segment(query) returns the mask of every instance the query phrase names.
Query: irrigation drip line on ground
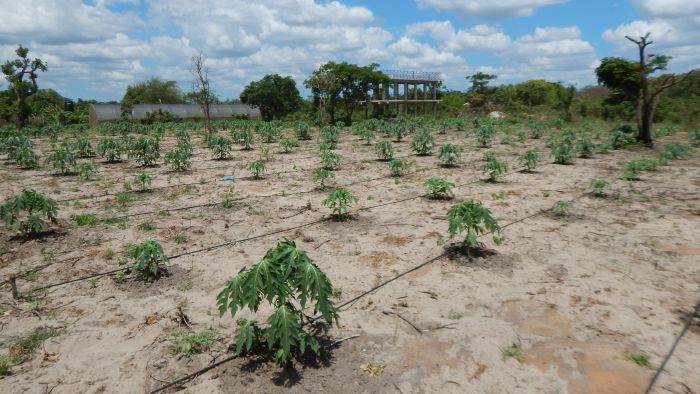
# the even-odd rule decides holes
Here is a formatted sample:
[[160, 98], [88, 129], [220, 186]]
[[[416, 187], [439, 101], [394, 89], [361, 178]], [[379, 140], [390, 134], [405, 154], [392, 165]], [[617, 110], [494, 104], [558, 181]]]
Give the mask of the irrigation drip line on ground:
[[667, 363], [671, 357], [675, 350], [678, 344], [681, 340], [690, 327], [695, 317], [695, 316], [699, 316], [700, 310], [700, 299], [688, 315], [685, 323], [682, 330], [675, 339], [671, 347], [664, 358], [662, 362], [656, 371], [645, 391], [645, 394], [650, 394], [657, 381], [661, 374], [664, 370]]
[[[282, 229], [267, 233], [239, 240], [229, 241], [215, 245], [183, 253], [169, 257], [170, 260], [181, 257], [208, 251], [240, 243], [297, 229], [320, 223], [329, 220], [328, 216], [320, 219], [290, 228]], [[123, 268], [106, 272], [92, 274], [88, 276], [39, 287], [31, 289], [30, 292], [34, 292], [62, 285], [104, 276], [129, 269], [129, 267]], [[423, 193], [418, 195], [365, 207], [359, 208], [356, 211], [365, 211], [381, 207], [395, 204], [429, 196], [429, 193]], [[480, 179], [476, 179], [465, 183], [455, 185], [455, 187], [463, 187], [483, 181]], [[501, 228], [509, 226], [507, 225]]]
[[[337, 306], [339, 310], [353, 304], [357, 301], [393, 282], [405, 276], [437, 261], [447, 256], [448, 252], [447, 251], [428, 259], [413, 267], [394, 276], [348, 300]], [[158, 388], [149, 393], [154, 394], [176, 386], [180, 385], [198, 377], [207, 372], [238, 357], [234, 354], [214, 363]], [[548, 208], [536, 212], [501, 226], [500, 231], [510, 226], [541, 214], [551, 211], [554, 208]], [[481, 238], [493, 234], [493, 231], [489, 231], [478, 236], [477, 238]], [[571, 200], [571, 202], [578, 200], [589, 193], [584, 193]], [[312, 322], [322, 317], [318, 314], [307, 322]]]
[[[289, 228], [277, 230], [267, 233], [243, 239], [225, 242], [218, 244], [195, 250], [186, 252], [169, 257], [170, 260], [189, 255], [205, 252], [240, 243], [298, 229], [320, 223], [329, 220], [328, 216], [320, 219], [300, 225]], [[129, 269], [129, 266], [121, 269], [105, 272], [93, 274], [80, 278], [39, 287], [30, 290], [30, 292], [34, 292], [66, 284], [108, 275], [117, 272]], [[397, 200], [360, 208], [356, 211], [365, 211], [381, 207], [400, 203], [429, 196], [428, 192]], [[482, 181], [478, 179], [461, 184], [455, 185], [459, 187], [470, 185]]]

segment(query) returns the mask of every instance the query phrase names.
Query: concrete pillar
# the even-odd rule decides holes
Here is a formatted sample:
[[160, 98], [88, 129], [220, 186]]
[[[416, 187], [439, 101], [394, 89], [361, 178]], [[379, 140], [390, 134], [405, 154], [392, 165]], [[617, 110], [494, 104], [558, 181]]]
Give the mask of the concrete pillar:
[[417, 115], [418, 111], [418, 84], [414, 84], [414, 115]]
[[408, 82], [405, 82], [404, 85], [404, 113], [408, 114], [408, 98], [409, 86]]

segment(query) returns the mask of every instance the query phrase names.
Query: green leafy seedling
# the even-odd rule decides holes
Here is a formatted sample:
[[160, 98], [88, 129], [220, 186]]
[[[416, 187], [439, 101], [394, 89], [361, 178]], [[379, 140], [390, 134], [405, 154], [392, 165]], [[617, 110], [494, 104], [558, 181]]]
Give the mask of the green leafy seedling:
[[325, 168], [316, 168], [313, 173], [313, 179], [319, 183], [319, 190], [325, 190], [328, 182], [334, 178], [334, 173], [329, 170]]
[[447, 180], [440, 178], [431, 178], [425, 183], [426, 189], [427, 187], [429, 197], [436, 199], [450, 199], [454, 197], [453, 190], [455, 184], [447, 181]]
[[345, 189], [341, 188], [336, 188], [327, 198], [322, 201], [321, 205], [331, 208], [332, 212], [332, 216], [336, 219], [342, 219], [346, 217], [352, 203], [357, 203], [357, 198]]
[[538, 151], [534, 149], [532, 149], [525, 152], [519, 156], [519, 161], [520, 165], [524, 166], [526, 172], [532, 172], [537, 166], [540, 160], [540, 155]]
[[466, 232], [465, 238], [462, 243], [464, 248], [464, 252], [469, 255], [473, 252], [475, 248], [483, 247], [483, 243], [478, 240], [480, 236], [489, 232], [493, 233], [493, 241], [497, 244], [503, 243], [503, 239], [500, 233], [500, 227], [497, 222], [492, 216], [491, 211], [480, 203], [481, 202], [471, 201], [458, 203], [452, 206], [448, 212], [448, 231], [451, 238]]
[[593, 194], [597, 197], [603, 197], [605, 194], [605, 189], [609, 186], [609, 182], [605, 180], [599, 179], [600, 180], [596, 180], [592, 181], [591, 185], [593, 188]]
[[58, 207], [57, 202], [33, 190], [23, 190], [21, 193], [7, 200], [4, 204], [0, 206], [0, 216], [7, 227], [25, 234], [36, 234], [47, 229], [49, 225], [41, 218], [44, 217], [51, 223], [57, 223]]
[[266, 167], [264, 163], [261, 161], [255, 161], [251, 163], [250, 163], [247, 169], [253, 173], [253, 178], [256, 179], [260, 179], [264, 176], [266, 171]]
[[163, 250], [162, 246], [157, 241], [147, 241], [140, 244], [132, 246], [128, 252], [128, 256], [133, 260], [133, 265], [126, 270], [129, 273], [135, 274], [138, 278], [148, 282], [154, 281], [167, 274], [167, 270], [164, 266], [168, 259]]

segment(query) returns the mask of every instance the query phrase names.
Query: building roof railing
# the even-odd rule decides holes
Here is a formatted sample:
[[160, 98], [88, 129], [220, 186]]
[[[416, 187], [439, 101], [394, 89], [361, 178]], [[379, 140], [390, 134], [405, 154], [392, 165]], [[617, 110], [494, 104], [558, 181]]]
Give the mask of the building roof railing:
[[395, 80], [403, 80], [426, 81], [441, 81], [441, 73], [437, 72], [412, 71], [402, 70], [382, 70], [384, 74]]

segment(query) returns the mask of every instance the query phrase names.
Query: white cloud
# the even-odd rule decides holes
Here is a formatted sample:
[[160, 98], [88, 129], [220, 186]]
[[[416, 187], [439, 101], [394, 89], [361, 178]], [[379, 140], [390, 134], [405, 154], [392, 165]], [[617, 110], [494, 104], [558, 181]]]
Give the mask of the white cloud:
[[493, 26], [479, 25], [463, 30], [455, 30], [450, 21], [431, 21], [413, 24], [407, 27], [406, 35], [410, 37], [420, 37], [426, 34], [430, 36], [437, 46], [445, 50], [457, 52], [468, 51], [499, 51], [508, 48], [512, 43], [511, 38], [498, 28]]
[[700, 0], [633, 0], [634, 5], [644, 14], [650, 17], [649, 19], [637, 20], [604, 31], [603, 38], [615, 46], [618, 55], [627, 56], [632, 56], [636, 55], [637, 48], [635, 44], [626, 39], [625, 35], [636, 39], [650, 32], [650, 39], [654, 43], [647, 48], [647, 53], [655, 53], [669, 55], [673, 57], [669, 65], [669, 70], [675, 72], [684, 72], [689, 69], [700, 68]]
[[506, 18], [528, 16], [533, 14], [534, 10], [539, 7], [567, 2], [569, 0], [502, 0], [498, 1], [488, 0], [416, 0], [419, 7], [428, 7], [443, 11], [449, 12], [464, 20], [469, 19], [481, 18], [488, 19], [502, 19]]

